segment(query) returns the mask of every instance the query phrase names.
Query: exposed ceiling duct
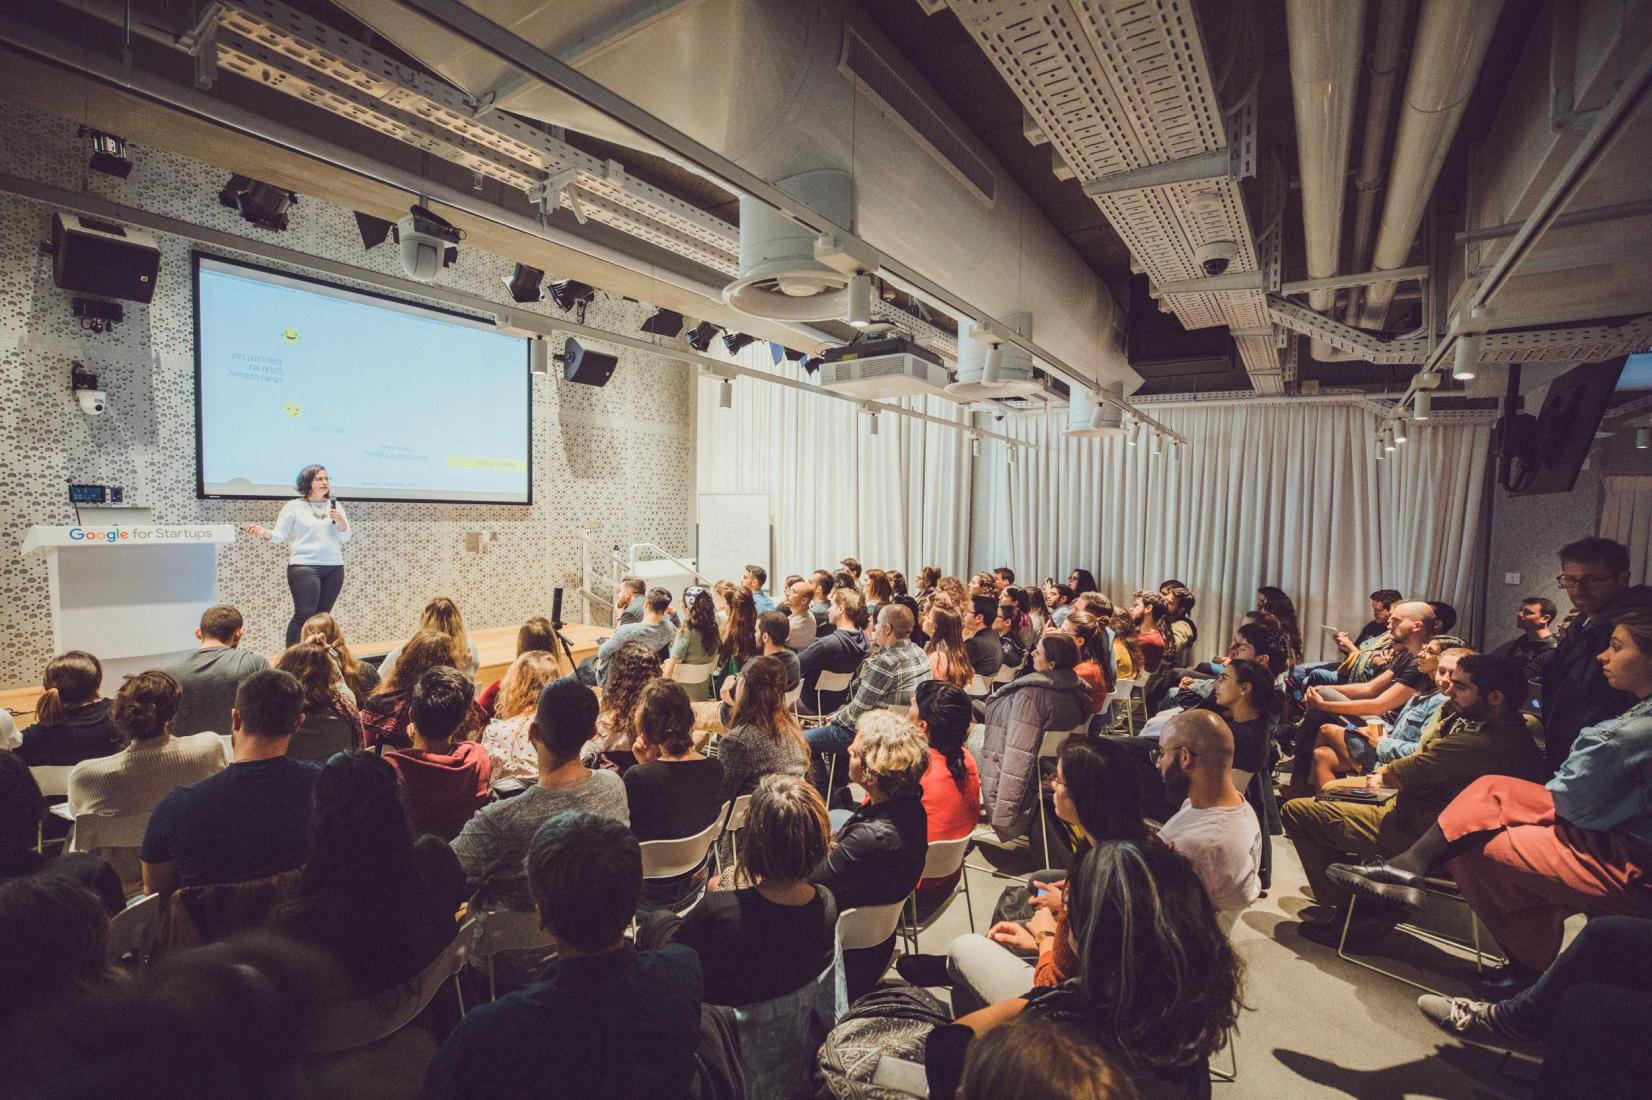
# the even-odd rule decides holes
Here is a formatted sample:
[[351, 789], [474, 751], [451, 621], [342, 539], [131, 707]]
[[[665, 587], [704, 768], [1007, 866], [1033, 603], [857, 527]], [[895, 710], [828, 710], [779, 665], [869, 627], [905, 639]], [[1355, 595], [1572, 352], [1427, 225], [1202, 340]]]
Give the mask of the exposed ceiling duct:
[[[996, 338], [972, 325], [960, 335], [956, 380], [946, 387], [949, 395], [961, 400], [990, 400], [1031, 395], [1040, 391], [1041, 385], [1034, 377], [1032, 359], [1017, 345], [999, 342]], [[1033, 335], [1031, 313], [1019, 312], [1003, 319], [1006, 326], [1029, 338]]]
[[[740, 259], [738, 279], [725, 289], [725, 301], [740, 311], [754, 316], [803, 321], [826, 321], [845, 317], [850, 274], [832, 268], [815, 257], [816, 235], [762, 203], [746, 197], [740, 204]], [[775, 184], [839, 224], [853, 224], [854, 180], [846, 171], [821, 169], [775, 180]]]
[[[1378, 196], [1382, 183], [1395, 96], [1400, 87], [1406, 25], [1413, 0], [1381, 0], [1370, 59], [1360, 158], [1355, 184], [1357, 198], [1354, 218], [1350, 270], [1363, 273], [1370, 269]], [[1364, 291], [1362, 286], [1349, 290], [1348, 316], [1356, 318]]]

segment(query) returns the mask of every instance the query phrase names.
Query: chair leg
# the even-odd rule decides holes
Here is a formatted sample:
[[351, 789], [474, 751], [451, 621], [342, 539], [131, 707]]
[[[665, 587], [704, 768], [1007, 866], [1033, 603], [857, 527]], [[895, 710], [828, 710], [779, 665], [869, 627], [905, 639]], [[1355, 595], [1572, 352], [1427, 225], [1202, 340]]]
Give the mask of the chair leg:
[[1040, 828], [1044, 857], [1044, 868], [1052, 867], [1048, 843], [1048, 827], [1041, 775], [1040, 775], [1038, 790]]
[[1213, 1079], [1228, 1083], [1237, 1082], [1237, 1063], [1233, 1032], [1230, 1027], [1225, 1034], [1224, 1046], [1229, 1054], [1230, 1066], [1229, 1070], [1223, 1070], [1213, 1067], [1209, 1067], [1209, 1074]]
[[497, 1000], [495, 976], [495, 957], [491, 954], [488, 959], [488, 973], [489, 995], [490, 1003]]
[[461, 1020], [466, 1014], [464, 999], [462, 982], [460, 976], [463, 970], [454, 972], [453, 981]]
[[1358, 897], [1351, 897], [1349, 903], [1337, 949], [1338, 956], [1348, 962], [1437, 996], [1447, 996], [1439, 990], [1380, 967], [1348, 954], [1346, 950], [1346, 942], [1353, 915], [1357, 906]]
[[971, 933], [976, 931], [975, 922], [973, 916], [972, 898], [968, 879], [967, 868], [961, 868], [960, 873], [966, 898], [966, 911], [968, 915]]

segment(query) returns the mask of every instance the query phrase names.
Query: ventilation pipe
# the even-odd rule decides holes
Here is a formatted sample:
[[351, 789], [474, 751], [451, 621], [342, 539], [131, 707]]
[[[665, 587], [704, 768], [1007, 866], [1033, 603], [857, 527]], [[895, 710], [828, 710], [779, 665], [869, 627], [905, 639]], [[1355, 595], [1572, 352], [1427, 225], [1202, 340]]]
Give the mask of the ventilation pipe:
[[[1345, 193], [1365, 17], [1365, 0], [1288, 0], [1287, 9], [1290, 68], [1294, 101], [1308, 276], [1315, 279], [1338, 275]], [[1335, 289], [1311, 291], [1308, 299], [1313, 310], [1329, 315], [1335, 305]], [[1332, 348], [1322, 340], [1312, 340], [1309, 348], [1316, 359], [1326, 360]]]
[[[978, 325], [970, 324], [961, 327], [956, 380], [946, 387], [948, 394], [957, 400], [972, 401], [1031, 395], [1040, 391], [1041, 385], [1033, 376], [1033, 359], [1025, 350], [1014, 344], [994, 342]], [[1017, 311], [1002, 318], [1002, 324], [1028, 340], [1033, 337], [1031, 313]]]
[[[1405, 266], [1441, 168], [1476, 82], [1504, 0], [1424, 0], [1414, 40], [1414, 49], [1403, 100], [1381, 223], [1374, 250], [1372, 269], [1385, 271]], [[1357, 324], [1366, 329], [1383, 328], [1397, 283], [1387, 282], [1369, 285]]]
[[[1362, 144], [1356, 183], [1357, 203], [1353, 226], [1351, 270], [1358, 272], [1370, 269], [1377, 196], [1382, 183], [1388, 137], [1396, 93], [1399, 89], [1405, 27], [1412, 0], [1381, 0], [1371, 61]], [[1359, 316], [1364, 287], [1349, 290], [1347, 317]]]
[[[724, 290], [725, 302], [745, 314], [791, 321], [823, 321], [844, 318], [848, 306], [850, 277], [815, 259], [815, 234], [756, 199], [740, 198], [740, 276]], [[776, 180], [776, 185], [840, 226], [853, 223], [854, 182], [847, 172], [823, 168]]]

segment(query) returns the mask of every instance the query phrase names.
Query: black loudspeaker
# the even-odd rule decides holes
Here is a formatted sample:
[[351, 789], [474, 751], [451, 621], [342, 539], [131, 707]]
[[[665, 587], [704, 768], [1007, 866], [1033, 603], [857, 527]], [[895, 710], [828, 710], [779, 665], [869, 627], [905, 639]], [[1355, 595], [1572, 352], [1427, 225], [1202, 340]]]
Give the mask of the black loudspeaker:
[[53, 217], [51, 245], [54, 283], [60, 288], [107, 297], [147, 303], [153, 299], [161, 253], [152, 236], [146, 232], [99, 219], [57, 212]]
[[574, 338], [570, 337], [565, 341], [564, 354], [557, 357], [563, 364], [564, 376], [567, 381], [600, 387], [607, 384], [617, 364], [617, 355], [586, 350]]

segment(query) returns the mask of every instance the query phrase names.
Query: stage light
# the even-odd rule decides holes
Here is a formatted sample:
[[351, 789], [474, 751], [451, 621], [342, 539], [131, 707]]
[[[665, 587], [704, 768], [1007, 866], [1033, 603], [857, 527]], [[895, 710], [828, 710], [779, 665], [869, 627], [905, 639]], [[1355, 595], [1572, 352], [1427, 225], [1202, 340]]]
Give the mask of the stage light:
[[1375, 448], [1375, 456], [1378, 461], [1384, 461], [1386, 458], [1386, 451], [1382, 439], [1381, 433], [1378, 433]]
[[872, 412], [870, 418], [870, 434], [876, 437], [879, 433], [879, 416], [877, 412]]
[[685, 339], [689, 346], [697, 352], [704, 353], [708, 350], [712, 338], [720, 331], [720, 327], [708, 321], [703, 321], [690, 331]]
[[1396, 444], [1402, 444], [1406, 443], [1408, 439], [1406, 425], [1406, 421], [1402, 418], [1396, 418], [1393, 425], [1392, 430]]
[[871, 322], [871, 278], [867, 275], [857, 275], [850, 280], [847, 287], [845, 320], [853, 327], [865, 328]]
[[734, 387], [732, 379], [723, 379], [719, 388], [719, 407], [726, 410], [732, 408]]
[[241, 175], [233, 175], [219, 195], [220, 205], [237, 210], [246, 221], [258, 227], [275, 231], [285, 231], [288, 227], [287, 209], [297, 204], [298, 196], [294, 192]]
[[1637, 427], [1635, 430], [1635, 448], [1638, 450], [1646, 450], [1652, 447], [1652, 427]]
[[88, 165], [90, 169], [124, 179], [130, 175], [133, 165], [126, 151], [126, 140], [118, 136], [84, 126], [79, 126], [77, 136], [90, 139], [91, 154]]
[[1414, 396], [1414, 406], [1413, 419], [1417, 421], [1427, 421], [1431, 416], [1432, 393], [1428, 390], [1418, 390]]
[[549, 360], [548, 341], [542, 337], [536, 337], [530, 341], [530, 373], [537, 375], [548, 375], [549, 369]]
[[1478, 364], [1484, 347], [1485, 339], [1484, 335], [1478, 333], [1459, 337], [1454, 349], [1453, 379], [1468, 380], [1474, 378]]
[[1151, 455], [1158, 456], [1162, 453], [1162, 434], [1155, 428], [1152, 435]]
[[1135, 446], [1139, 444], [1140, 436], [1142, 431], [1141, 422], [1132, 418], [1125, 438], [1128, 445]]
[[565, 312], [574, 311], [578, 322], [584, 323], [586, 309], [595, 297], [595, 289], [588, 284], [575, 280], [562, 280], [552, 284], [548, 295], [559, 309]]
[[1007, 449], [1007, 461], [1011, 464], [1017, 463], [1017, 453], [1019, 448], [1012, 444]]
[[988, 348], [983, 361], [981, 380], [982, 384], [989, 386], [999, 385], [1002, 380], [1002, 371], [1005, 353], [1001, 344], [993, 344]]
[[661, 307], [641, 325], [641, 331], [648, 334], [658, 335], [669, 338], [674, 338], [680, 334], [684, 326], [684, 319], [681, 314]]
[[1382, 432], [1382, 444], [1385, 451], [1390, 452], [1396, 450], [1396, 445], [1394, 435], [1392, 428], [1385, 428]]
[[515, 263], [512, 275], [500, 279], [514, 301], [522, 304], [538, 302], [543, 297], [541, 285], [544, 277], [543, 270], [519, 263]]
[[755, 341], [755, 337], [743, 333], [725, 332], [722, 338], [723, 345], [732, 356]]

